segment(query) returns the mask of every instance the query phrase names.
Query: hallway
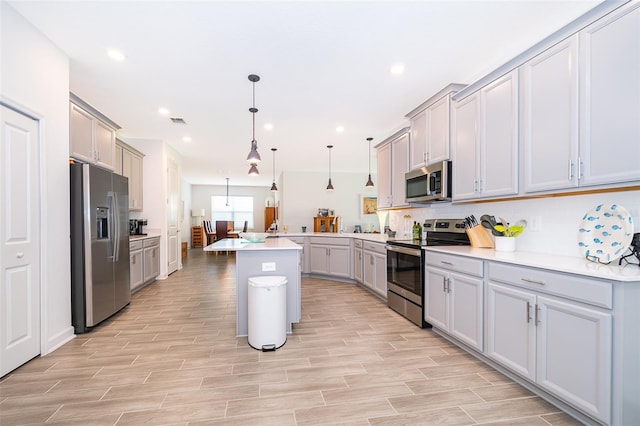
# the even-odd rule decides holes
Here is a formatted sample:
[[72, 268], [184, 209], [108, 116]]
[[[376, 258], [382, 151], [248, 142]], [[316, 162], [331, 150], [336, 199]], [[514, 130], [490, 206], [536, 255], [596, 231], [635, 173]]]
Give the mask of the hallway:
[[79, 336], [50, 355], [35, 359], [0, 380], [0, 425], [35, 424], [68, 425], [135, 425], [144, 424], [191, 425], [306, 425], [319, 424], [372, 425], [485, 424], [496, 422], [512, 425], [570, 425], [579, 423], [430, 331], [420, 329], [387, 308], [385, 304], [357, 285], [304, 277], [302, 284], [302, 319], [280, 350], [262, 353], [249, 347], [246, 338], [235, 338], [235, 264], [233, 255], [208, 255], [199, 250], [190, 250], [183, 269], [133, 294], [131, 305], [90, 333]]

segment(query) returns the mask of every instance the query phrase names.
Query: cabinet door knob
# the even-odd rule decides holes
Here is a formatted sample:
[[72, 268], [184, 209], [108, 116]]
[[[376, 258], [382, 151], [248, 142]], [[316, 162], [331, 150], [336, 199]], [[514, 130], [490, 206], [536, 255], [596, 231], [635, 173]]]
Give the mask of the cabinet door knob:
[[20, 259], [24, 257], [24, 253], [22, 252], [17, 252], [16, 255], [17, 258]]

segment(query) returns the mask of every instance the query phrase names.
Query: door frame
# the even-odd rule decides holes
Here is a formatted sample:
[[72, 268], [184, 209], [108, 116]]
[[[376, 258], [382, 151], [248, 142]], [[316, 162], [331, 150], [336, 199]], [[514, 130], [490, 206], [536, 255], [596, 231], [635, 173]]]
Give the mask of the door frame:
[[47, 181], [45, 178], [45, 169], [42, 159], [46, 158], [43, 140], [44, 130], [46, 126], [46, 121], [43, 115], [19, 102], [0, 94], [0, 105], [4, 106], [30, 118], [34, 120], [38, 129], [37, 147], [38, 165], [38, 182], [39, 190], [37, 195], [39, 198], [39, 206], [38, 219], [42, 225], [39, 228], [37, 237], [39, 241], [40, 270], [38, 272], [38, 276], [40, 295], [40, 356], [49, 352], [55, 348], [48, 348], [47, 317], [48, 306], [45, 302], [48, 300], [47, 295], [46, 274], [43, 272], [47, 270], [47, 260], [45, 248], [47, 245], [47, 239], [42, 220], [46, 215], [46, 205]]

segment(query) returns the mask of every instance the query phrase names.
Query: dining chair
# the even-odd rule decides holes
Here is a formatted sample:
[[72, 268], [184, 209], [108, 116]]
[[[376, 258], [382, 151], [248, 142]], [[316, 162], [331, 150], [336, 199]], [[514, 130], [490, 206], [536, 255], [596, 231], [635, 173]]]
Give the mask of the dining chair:
[[229, 233], [228, 225], [229, 221], [216, 221], [216, 240], [218, 241], [223, 239], [228, 238], [228, 231]]
[[216, 234], [212, 226], [212, 224], [210, 220], [204, 220], [203, 223], [204, 231], [206, 236], [207, 244], [208, 245], [212, 244], [216, 239]]

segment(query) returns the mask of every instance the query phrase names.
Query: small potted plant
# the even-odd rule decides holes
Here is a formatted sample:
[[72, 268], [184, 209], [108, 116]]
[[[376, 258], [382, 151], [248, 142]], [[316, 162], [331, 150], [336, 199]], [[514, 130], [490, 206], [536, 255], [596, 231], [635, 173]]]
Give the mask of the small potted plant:
[[496, 251], [500, 251], [511, 252], [515, 251], [515, 237], [521, 234], [526, 227], [527, 223], [524, 219], [511, 226], [505, 219], [501, 218], [500, 217], [501, 223], [494, 225], [494, 229], [502, 235], [495, 236], [495, 247]]

